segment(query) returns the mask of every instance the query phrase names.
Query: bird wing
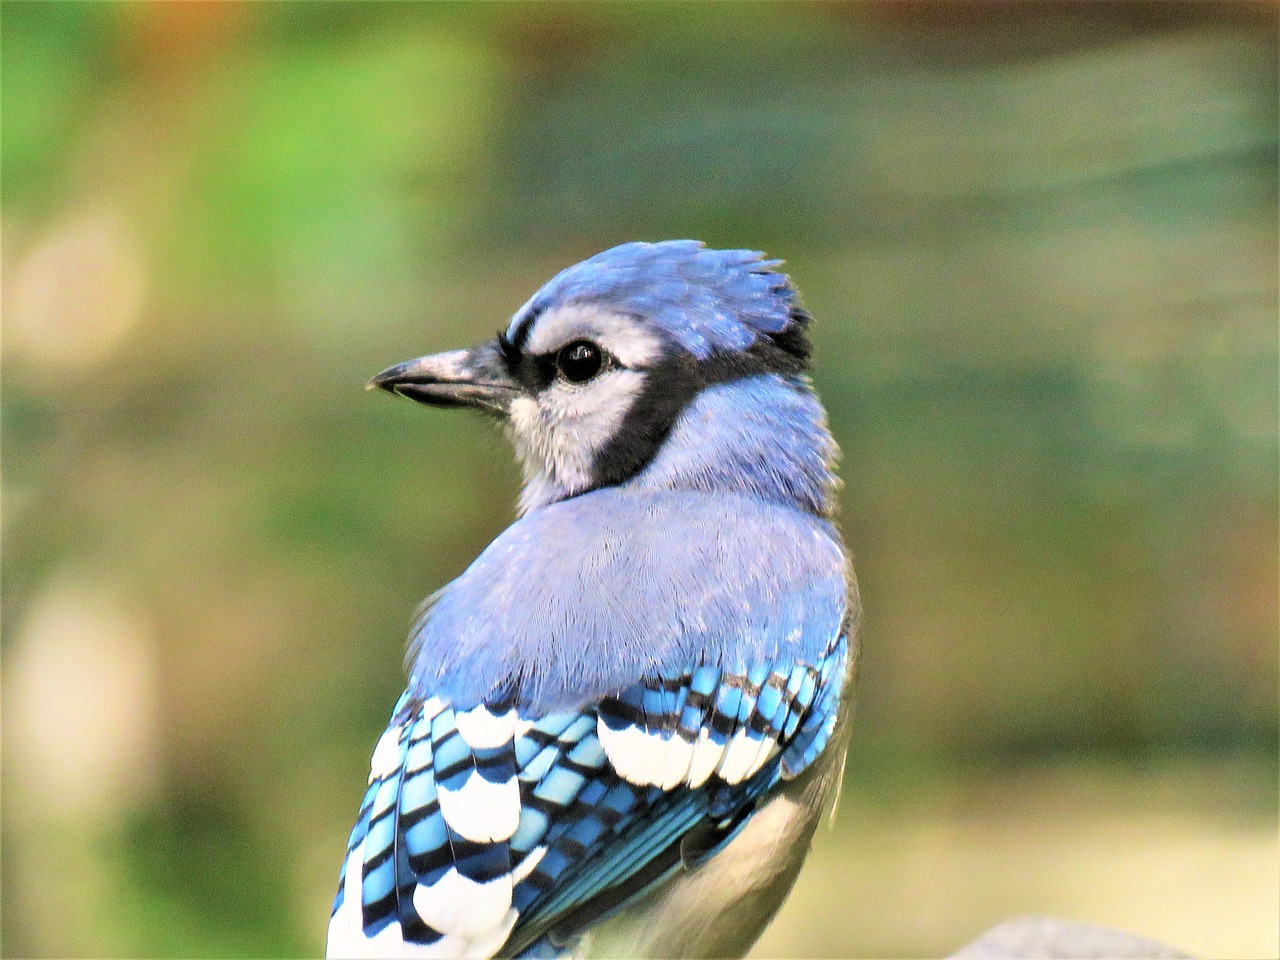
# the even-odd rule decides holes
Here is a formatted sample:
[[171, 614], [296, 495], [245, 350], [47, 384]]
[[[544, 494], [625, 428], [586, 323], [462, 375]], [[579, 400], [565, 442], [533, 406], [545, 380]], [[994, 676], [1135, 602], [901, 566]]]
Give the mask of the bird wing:
[[758, 663], [740, 672], [704, 666], [652, 677], [586, 708], [526, 718], [509, 702], [458, 710], [436, 697], [403, 696], [372, 757], [370, 783], [349, 841], [330, 926], [329, 956], [491, 956], [555, 950], [685, 866], [694, 866], [730, 840], [774, 783], [800, 774], [824, 747], [836, 724], [849, 644], [843, 632], [815, 663]]

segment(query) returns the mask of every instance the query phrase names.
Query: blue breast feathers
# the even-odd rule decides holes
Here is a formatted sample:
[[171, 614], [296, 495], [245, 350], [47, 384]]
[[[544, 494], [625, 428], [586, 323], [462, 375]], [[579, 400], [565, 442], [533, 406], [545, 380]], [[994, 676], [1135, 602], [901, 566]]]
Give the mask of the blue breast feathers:
[[442, 590], [417, 626], [412, 641], [410, 691], [422, 700], [435, 695], [461, 709], [508, 698], [528, 717], [575, 709], [620, 692], [645, 677], [676, 676], [693, 666], [706, 666], [745, 675], [756, 664], [818, 664], [840, 629], [848, 605], [846, 560], [833, 526], [821, 518], [749, 496], [610, 488], [562, 501], [524, 516], [500, 535], [461, 576]]
[[374, 753], [369, 786], [349, 845], [330, 926], [330, 954], [352, 956], [476, 956], [553, 952], [594, 923], [684, 867], [692, 867], [726, 843], [749, 818], [755, 804], [778, 780], [801, 774], [827, 743], [836, 722], [848, 661], [847, 637], [837, 629], [813, 658], [758, 661], [742, 672], [689, 664], [684, 670], [661, 672], [587, 707], [532, 717], [507, 700], [461, 710], [435, 695], [424, 699], [406, 692]]

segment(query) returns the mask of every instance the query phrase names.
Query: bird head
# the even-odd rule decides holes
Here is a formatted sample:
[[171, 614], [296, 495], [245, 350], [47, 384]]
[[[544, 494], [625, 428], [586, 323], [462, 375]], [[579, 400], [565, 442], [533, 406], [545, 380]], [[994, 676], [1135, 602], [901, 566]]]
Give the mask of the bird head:
[[[791, 390], [811, 395], [803, 375], [809, 363], [808, 318], [779, 262], [747, 250], [714, 251], [693, 240], [621, 244], [560, 272], [516, 312], [506, 330], [472, 349], [451, 351], [401, 363], [378, 374], [369, 385], [433, 406], [475, 408], [502, 419], [526, 471], [523, 509], [631, 480], [652, 464], [693, 402], [711, 388], [763, 376], [787, 379]], [[829, 462], [835, 449], [819, 423], [829, 449], [821, 454]]]

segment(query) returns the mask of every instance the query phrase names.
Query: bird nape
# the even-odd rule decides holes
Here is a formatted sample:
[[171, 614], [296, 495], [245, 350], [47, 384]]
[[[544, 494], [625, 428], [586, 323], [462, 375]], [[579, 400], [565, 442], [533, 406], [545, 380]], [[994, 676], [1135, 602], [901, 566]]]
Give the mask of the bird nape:
[[808, 316], [779, 262], [747, 250], [716, 251], [690, 240], [618, 245], [560, 273], [533, 296], [492, 342], [391, 366], [369, 384], [431, 406], [476, 408], [500, 420], [524, 469], [518, 518], [456, 579], [437, 593], [412, 629], [409, 681], [373, 754], [368, 787], [349, 841], [327, 935], [330, 957], [728, 956], [745, 954], [773, 916], [795, 880], [842, 771], [856, 649], [857, 591], [833, 520], [836, 447], [809, 379]]

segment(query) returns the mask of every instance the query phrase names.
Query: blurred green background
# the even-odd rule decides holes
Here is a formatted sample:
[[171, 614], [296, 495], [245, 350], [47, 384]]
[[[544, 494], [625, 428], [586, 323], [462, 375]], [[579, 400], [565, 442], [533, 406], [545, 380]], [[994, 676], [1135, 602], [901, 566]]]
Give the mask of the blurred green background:
[[784, 256], [815, 317], [816, 381], [843, 449], [843, 521], [867, 603], [860, 706], [842, 808], [758, 956], [940, 956], [1014, 913], [1044, 912], [1125, 927], [1204, 957], [1277, 955], [1277, 6], [1273, 3], [490, 4], [3, 3], [3, 952], [9, 956], [275, 956], [319, 954], [346, 835], [364, 785], [369, 752], [402, 685], [401, 648], [416, 602], [457, 573], [510, 520], [518, 476], [503, 441], [475, 420], [364, 394], [363, 381], [388, 363], [488, 337], [555, 270], [621, 240], [687, 237]]

